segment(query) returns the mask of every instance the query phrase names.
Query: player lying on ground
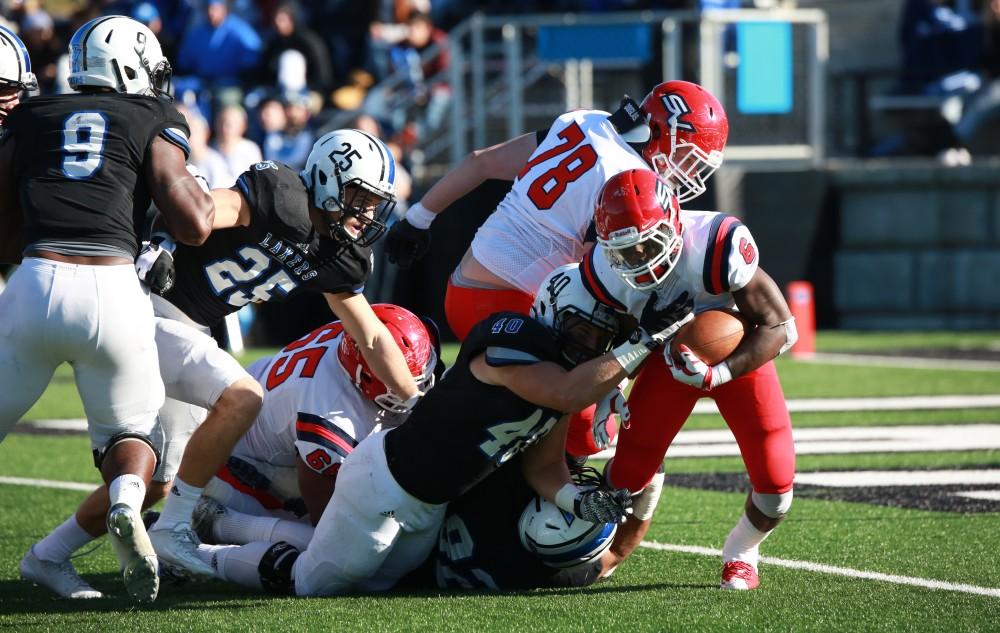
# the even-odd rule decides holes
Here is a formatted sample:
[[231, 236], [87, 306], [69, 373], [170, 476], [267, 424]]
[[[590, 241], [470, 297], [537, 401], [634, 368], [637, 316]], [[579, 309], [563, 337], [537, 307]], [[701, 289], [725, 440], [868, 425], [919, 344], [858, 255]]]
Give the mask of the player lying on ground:
[[759, 264], [759, 252], [749, 231], [737, 218], [717, 212], [678, 211], [670, 204], [666, 184], [648, 169], [624, 172], [609, 180], [600, 197], [595, 217], [599, 244], [581, 265], [583, 276], [600, 299], [621, 311], [636, 315], [652, 300], [664, 310], [736, 309], [755, 326], [728, 358], [710, 367], [683, 345], [675, 357], [667, 347], [642, 368], [629, 394], [630, 424], [621, 431], [609, 481], [614, 486], [640, 488], [656, 473], [673, 438], [686, 421], [699, 397], [712, 397], [737, 440], [752, 486], [743, 514], [723, 546], [722, 588], [752, 589], [758, 586], [759, 545], [786, 515], [791, 505], [795, 458], [790, 419], [773, 359], [793, 345], [797, 337], [792, 317], [780, 290]]
[[[653, 312], [646, 313], [642, 323], [652, 334], [637, 329], [635, 338], [607, 352], [620, 327], [612, 311], [593, 302], [581, 309], [558, 304], [564, 284], [558, 276], [544, 290], [547, 301], [539, 301], [537, 319], [502, 312], [480, 323], [463, 345], [455, 364], [414, 410], [405, 425], [367, 437], [346, 459], [338, 475], [338, 484], [307, 548], [301, 553], [288, 543], [252, 543], [242, 546], [203, 546], [200, 551], [216, 564], [219, 577], [248, 586], [301, 595], [333, 595], [347, 592], [387, 590], [425, 559], [437, 539], [447, 504], [524, 452], [523, 473], [536, 492], [584, 520], [595, 522], [613, 521], [623, 516], [629, 502], [628, 491], [582, 490], [571, 482], [564, 458], [565, 414], [595, 401], [643, 361], [657, 345], [672, 336], [678, 326]], [[575, 266], [563, 272], [564, 276], [578, 273]]]
[[[592, 540], [577, 543], [580, 519], [573, 530], [551, 531], [549, 541], [573, 538], [576, 544], [560, 551], [557, 558], [526, 549], [518, 535], [518, 524], [527, 504], [537, 496], [522, 474], [519, 457], [449, 503], [446, 517], [433, 549], [424, 564], [404, 581], [405, 586], [435, 586], [446, 588], [508, 589], [545, 586], [588, 585], [622, 556], [606, 550], [611, 546], [618, 550], [627, 546], [617, 540], [615, 524], [595, 532]], [[199, 535], [205, 543], [231, 544], [283, 540], [301, 551], [308, 546], [313, 531], [288, 511], [298, 503], [298, 495], [286, 492], [292, 485], [279, 486], [275, 480], [295, 481], [293, 476], [275, 462], [296, 461], [301, 475], [306, 463], [311, 468], [333, 469], [342, 460], [327, 448], [326, 455], [290, 432], [270, 433], [266, 442], [260, 435], [267, 427], [259, 421], [237, 447], [238, 467], [243, 473], [252, 468], [255, 472], [242, 476], [233, 469], [211, 483], [205, 493], [221, 503], [200, 503], [195, 514]], [[556, 270], [559, 305], [565, 318], [581, 305], [598, 306], [576, 275], [565, 275]], [[633, 500], [641, 516], [653, 514], [662, 476]], [[330, 490], [324, 498], [309, 504], [311, 517], [316, 518], [314, 508], [325, 506]], [[611, 315], [607, 308], [598, 307], [598, 314]], [[265, 413], [270, 407], [271, 393], [265, 399]], [[297, 429], [313, 429], [299, 421]], [[629, 530], [621, 530], [622, 538], [628, 540]], [[267, 459], [265, 455], [279, 456], [279, 460]], [[557, 515], [556, 521], [572, 523]], [[626, 527], [635, 521], [630, 515]]]

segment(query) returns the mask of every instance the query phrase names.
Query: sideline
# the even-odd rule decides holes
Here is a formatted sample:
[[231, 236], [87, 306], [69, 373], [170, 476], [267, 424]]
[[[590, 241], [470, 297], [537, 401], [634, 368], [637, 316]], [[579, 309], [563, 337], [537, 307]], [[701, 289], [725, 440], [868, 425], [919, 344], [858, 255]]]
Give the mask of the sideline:
[[[994, 588], [915, 577], [873, 572], [804, 561], [776, 558], [764, 556], [760, 558], [763, 564], [859, 579], [870, 580], [937, 590], [941, 590], [1000, 598], [1000, 588]], [[722, 556], [721, 550], [697, 546], [680, 545], [643, 541], [639, 546], [655, 550], [718, 557]]]

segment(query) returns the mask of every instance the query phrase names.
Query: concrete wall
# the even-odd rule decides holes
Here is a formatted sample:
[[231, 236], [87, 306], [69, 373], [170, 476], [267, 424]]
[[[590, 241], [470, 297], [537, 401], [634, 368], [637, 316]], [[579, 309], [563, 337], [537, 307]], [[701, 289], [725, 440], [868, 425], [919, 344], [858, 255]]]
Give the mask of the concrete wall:
[[822, 171], [760, 172], [725, 176], [732, 182], [719, 199], [728, 199], [744, 217], [760, 244], [762, 265], [783, 285], [794, 279], [808, 279], [815, 284], [821, 325], [863, 329], [1000, 329], [1000, 163], [948, 170], [930, 163], [901, 164], [851, 162], [831, 165]]

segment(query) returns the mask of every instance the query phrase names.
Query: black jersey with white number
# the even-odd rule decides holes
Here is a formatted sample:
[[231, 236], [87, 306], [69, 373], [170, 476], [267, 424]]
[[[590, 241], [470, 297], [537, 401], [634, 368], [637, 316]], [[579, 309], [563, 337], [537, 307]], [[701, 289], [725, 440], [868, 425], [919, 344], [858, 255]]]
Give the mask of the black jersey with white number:
[[252, 211], [249, 225], [213, 231], [205, 242], [199, 247], [178, 246], [174, 254], [177, 281], [165, 297], [196, 322], [210, 326], [250, 302], [284, 301], [302, 290], [332, 293], [361, 292], [372, 268], [371, 248], [340, 244], [328, 238], [317, 238], [309, 217], [310, 197], [298, 173], [287, 166], [270, 161], [263, 161], [254, 165], [237, 180], [236, 186], [247, 201]]
[[514, 457], [508, 466], [499, 470], [448, 504], [447, 514], [440, 530], [437, 544], [423, 564], [399, 583], [402, 588], [420, 588], [435, 587], [448, 589], [505, 590], [560, 586], [585, 586], [594, 583], [600, 570], [597, 562], [568, 570], [549, 567], [521, 544], [518, 525], [521, 514], [536, 495], [521, 473], [520, 457]]
[[29, 99], [14, 109], [4, 122], [4, 140], [15, 140], [14, 166], [24, 218], [25, 242], [30, 245], [40, 240], [108, 246], [134, 256], [137, 252], [145, 214], [150, 202], [144, 167], [150, 145], [159, 134], [188, 153], [188, 128], [183, 118], [169, 102], [153, 97], [113, 93], [62, 95]]
[[399, 485], [416, 498], [429, 503], [443, 503], [456, 498], [551, 430], [563, 413], [539, 406], [521, 398], [506, 388], [482, 383], [473, 376], [470, 367], [471, 360], [485, 351], [486, 362], [494, 366], [526, 364], [548, 361], [565, 364], [558, 346], [550, 330], [530, 317], [512, 312], [492, 314], [473, 328], [464, 342], [455, 362], [439, 383], [422, 398], [405, 424], [385, 435], [385, 448], [389, 469]]

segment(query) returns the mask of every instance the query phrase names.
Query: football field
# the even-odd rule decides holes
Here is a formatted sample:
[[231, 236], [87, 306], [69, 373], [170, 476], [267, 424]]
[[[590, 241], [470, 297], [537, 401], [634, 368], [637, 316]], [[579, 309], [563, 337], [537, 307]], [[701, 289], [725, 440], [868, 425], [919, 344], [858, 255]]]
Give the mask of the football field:
[[[0, 447], [0, 628], [13, 631], [472, 631], [623, 631], [1000, 631], [1000, 333], [874, 334], [831, 333], [819, 335], [820, 355], [810, 361], [779, 358], [779, 370], [792, 413], [798, 455], [795, 500], [788, 518], [762, 546], [761, 588], [750, 593], [718, 590], [722, 542], [741, 513], [748, 486], [743, 465], [724, 421], [707, 406], [691, 418], [667, 456], [667, 484], [645, 543], [609, 580], [589, 588], [481, 594], [428, 591], [325, 599], [280, 598], [208, 581], [163, 587], [154, 605], [139, 607], [127, 601], [110, 546], [101, 538], [94, 550], [73, 560], [79, 572], [110, 597], [89, 601], [62, 600], [19, 579], [16, 565], [30, 545], [62, 521], [98, 480], [85, 435], [22, 422]], [[70, 372], [63, 366], [46, 395], [25, 418], [33, 421], [83, 417]]]

